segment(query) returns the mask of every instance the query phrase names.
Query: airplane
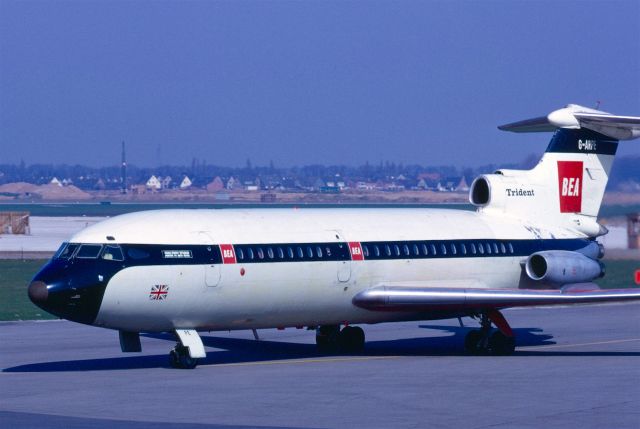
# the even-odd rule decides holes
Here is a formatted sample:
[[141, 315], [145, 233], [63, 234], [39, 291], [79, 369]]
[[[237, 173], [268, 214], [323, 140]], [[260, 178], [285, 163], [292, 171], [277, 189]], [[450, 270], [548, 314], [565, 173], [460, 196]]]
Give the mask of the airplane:
[[176, 368], [193, 368], [207, 355], [198, 331], [237, 330], [269, 328], [304, 327], [315, 330], [318, 349], [323, 352], [361, 352], [366, 344], [362, 324], [472, 317], [481, 325], [468, 333], [463, 344], [468, 354], [511, 355], [515, 350], [515, 334], [500, 310], [513, 307], [594, 303], [640, 299], [640, 288], [602, 290], [592, 281], [604, 275], [603, 246], [595, 240], [608, 232], [596, 220], [619, 141], [640, 138], [640, 117], [622, 116], [571, 104], [547, 115], [498, 127], [502, 130], [516, 132], [554, 132], [540, 163], [531, 170], [501, 170], [475, 178], [470, 189], [469, 201], [477, 210], [397, 208], [265, 209], [187, 209], [144, 211], [117, 216], [91, 226], [72, 236], [35, 276], [27, 288], [30, 301], [53, 315], [79, 323], [117, 330], [122, 352], [141, 352], [140, 333], [174, 332], [178, 344], [169, 352], [169, 363]]

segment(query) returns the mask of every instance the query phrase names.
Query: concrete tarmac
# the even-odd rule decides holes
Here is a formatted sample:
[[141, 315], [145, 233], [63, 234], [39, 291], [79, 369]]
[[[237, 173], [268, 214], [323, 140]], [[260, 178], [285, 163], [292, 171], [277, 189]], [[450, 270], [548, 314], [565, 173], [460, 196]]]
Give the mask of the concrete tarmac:
[[142, 354], [121, 354], [116, 332], [62, 321], [32, 322], [8, 322], [0, 324], [0, 427], [78, 428], [82, 427], [171, 428], [423, 428], [538, 428], [640, 428], [640, 304], [631, 304], [508, 310], [504, 312], [518, 336], [516, 355], [507, 357], [473, 357], [462, 354], [464, 334], [478, 323], [468, 318], [462, 328], [457, 321], [414, 322], [366, 326], [367, 351], [358, 355], [319, 355], [315, 350], [313, 332], [292, 329], [259, 331], [262, 340], [258, 341], [248, 331], [202, 333], [209, 356], [194, 370], [170, 369], [167, 355], [174, 341], [167, 335], [144, 336]]

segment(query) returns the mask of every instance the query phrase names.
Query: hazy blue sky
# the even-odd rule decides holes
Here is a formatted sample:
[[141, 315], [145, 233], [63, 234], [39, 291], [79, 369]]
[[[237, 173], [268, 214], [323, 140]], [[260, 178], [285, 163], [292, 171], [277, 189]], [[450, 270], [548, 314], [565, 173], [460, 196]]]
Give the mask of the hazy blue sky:
[[[21, 161], [113, 165], [119, 162], [121, 140], [127, 141], [129, 162], [140, 165], [189, 164], [194, 157], [214, 164], [236, 166], [250, 158], [254, 165], [295, 165], [315, 163], [356, 165], [384, 160], [407, 163], [468, 165], [520, 161], [527, 153], [543, 151], [549, 135], [513, 135], [496, 130], [499, 124], [544, 114], [569, 102], [593, 106], [600, 99], [602, 109], [621, 114], [640, 115], [640, 1], [356, 1], [352, 2], [252, 1], [0, 1], [0, 163]], [[640, 141], [626, 142], [622, 154], [640, 154]]]

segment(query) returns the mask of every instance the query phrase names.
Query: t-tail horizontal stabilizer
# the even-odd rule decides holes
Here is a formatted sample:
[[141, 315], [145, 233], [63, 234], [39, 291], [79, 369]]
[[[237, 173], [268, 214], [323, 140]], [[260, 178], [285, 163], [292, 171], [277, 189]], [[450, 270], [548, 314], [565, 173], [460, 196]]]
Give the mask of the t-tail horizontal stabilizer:
[[551, 132], [559, 128], [572, 129], [587, 129], [598, 133], [616, 140], [630, 140], [640, 137], [640, 117], [620, 116], [570, 103], [564, 108], [552, 112], [548, 115], [507, 124], [497, 127], [501, 130], [524, 133], [529, 132]]

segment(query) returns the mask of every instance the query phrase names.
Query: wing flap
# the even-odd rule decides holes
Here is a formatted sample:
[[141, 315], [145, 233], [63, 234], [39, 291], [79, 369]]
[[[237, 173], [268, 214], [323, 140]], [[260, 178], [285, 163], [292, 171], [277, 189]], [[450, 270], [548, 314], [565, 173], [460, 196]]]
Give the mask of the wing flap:
[[412, 312], [471, 309], [499, 309], [511, 307], [562, 305], [640, 300], [640, 288], [608, 290], [600, 290], [594, 283], [569, 285], [560, 290], [491, 289], [470, 289], [423, 287], [400, 287], [378, 286], [358, 293], [352, 300], [353, 304], [362, 308], [375, 311], [405, 311]]

